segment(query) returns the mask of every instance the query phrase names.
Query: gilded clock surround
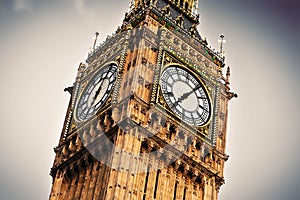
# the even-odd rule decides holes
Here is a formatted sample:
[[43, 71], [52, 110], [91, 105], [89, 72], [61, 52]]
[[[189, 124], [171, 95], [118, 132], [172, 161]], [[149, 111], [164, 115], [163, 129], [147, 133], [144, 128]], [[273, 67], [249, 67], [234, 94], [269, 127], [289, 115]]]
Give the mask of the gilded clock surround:
[[205, 88], [202, 83], [199, 79], [195, 77], [185, 69], [175, 65], [168, 66], [163, 71], [161, 76], [160, 89], [167, 104], [170, 110], [172, 110], [183, 121], [193, 126], [202, 126], [206, 124], [210, 121], [211, 115], [211, 105], [209, 97]]
[[[171, 53], [164, 50], [161, 57], [162, 60], [162, 64], [159, 64], [162, 66], [161, 71], [165, 68], [172, 65], [176, 64], [184, 68], [194, 75], [195, 77], [199, 77], [199, 79], [206, 88], [209, 95], [210, 101], [212, 105], [212, 113], [213, 113], [209, 121], [204, 125], [200, 127], [196, 128], [197, 135], [200, 135], [205, 138], [213, 144], [215, 144], [216, 141], [214, 133], [217, 132], [213, 130], [213, 129], [217, 128], [212, 126], [212, 121], [214, 121], [219, 120], [215, 117], [217, 112], [218, 107], [217, 106], [218, 94], [219, 88], [218, 90], [218, 85], [214, 85], [216, 84], [215, 80], [211, 78], [207, 78], [207, 76], [205, 72], [199, 70], [199, 68], [191, 65], [186, 61], [177, 59], [176, 58], [180, 58], [181, 52], [183, 53], [184, 52], [180, 51], [179, 55], [174, 54], [174, 57]], [[155, 102], [162, 105], [164, 110], [165, 109], [169, 110], [160, 90], [158, 86], [158, 92], [156, 96], [156, 100]], [[167, 112], [172, 115], [172, 111]], [[215, 97], [216, 97], [214, 101], [211, 99]], [[179, 119], [177, 118], [177, 120], [181, 120]], [[197, 71], [194, 70], [197, 69]]]

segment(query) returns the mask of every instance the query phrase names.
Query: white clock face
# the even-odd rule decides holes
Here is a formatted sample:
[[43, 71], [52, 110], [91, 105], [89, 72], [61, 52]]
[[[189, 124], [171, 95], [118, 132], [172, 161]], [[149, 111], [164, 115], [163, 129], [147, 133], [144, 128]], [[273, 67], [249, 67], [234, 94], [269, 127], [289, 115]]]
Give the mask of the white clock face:
[[83, 121], [89, 118], [94, 115], [105, 102], [108, 98], [115, 84], [116, 79], [117, 75], [117, 66], [114, 64], [110, 64], [99, 71], [92, 77], [87, 85], [84, 90], [78, 101], [76, 111], [76, 119], [79, 121]]
[[174, 65], [166, 68], [162, 73], [160, 82], [162, 93], [168, 106], [169, 106], [174, 113], [185, 122], [192, 125], [196, 126], [200, 126], [206, 124], [210, 120], [211, 114], [211, 105], [208, 93], [203, 85], [200, 80], [196, 78], [193, 74], [182, 68]]

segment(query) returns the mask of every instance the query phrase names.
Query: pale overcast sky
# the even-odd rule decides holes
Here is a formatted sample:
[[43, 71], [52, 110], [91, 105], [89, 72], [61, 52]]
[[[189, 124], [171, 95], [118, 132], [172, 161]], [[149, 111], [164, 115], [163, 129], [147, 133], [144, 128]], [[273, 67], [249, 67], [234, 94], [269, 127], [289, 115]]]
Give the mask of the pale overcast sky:
[[[226, 165], [226, 183], [221, 189], [219, 200], [300, 200], [300, 167], [299, 144], [300, 140], [299, 125], [299, 104], [300, 100], [299, 87], [299, 66], [300, 4], [298, 0], [199, 0], [200, 19], [201, 23], [199, 29], [203, 37], [207, 38], [210, 45], [217, 49], [218, 34], [224, 33], [227, 42], [225, 46], [226, 54], [226, 63], [232, 68], [232, 89], [239, 94], [239, 98], [230, 101], [227, 153], [231, 156]], [[2, 93], [0, 103], [1, 136], [0, 157], [0, 200], [39, 200], [48, 198], [51, 185], [50, 169], [54, 159], [53, 147], [57, 146], [69, 98], [69, 94], [63, 92], [64, 88], [73, 84], [79, 63], [85, 59], [91, 45], [93, 35], [97, 30], [101, 35], [101, 40], [115, 31], [121, 23], [130, 0], [54, 0], [50, 1], [40, 0], [0, 0], [0, 56], [1, 60], [0, 75], [0, 89]]]

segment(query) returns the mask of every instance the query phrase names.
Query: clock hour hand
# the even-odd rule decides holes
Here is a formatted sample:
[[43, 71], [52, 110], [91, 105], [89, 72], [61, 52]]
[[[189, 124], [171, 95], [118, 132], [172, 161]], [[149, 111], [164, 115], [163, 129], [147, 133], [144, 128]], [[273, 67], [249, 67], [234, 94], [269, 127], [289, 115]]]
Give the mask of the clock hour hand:
[[208, 110], [199, 104], [199, 107], [203, 110], [207, 112], [208, 112]]

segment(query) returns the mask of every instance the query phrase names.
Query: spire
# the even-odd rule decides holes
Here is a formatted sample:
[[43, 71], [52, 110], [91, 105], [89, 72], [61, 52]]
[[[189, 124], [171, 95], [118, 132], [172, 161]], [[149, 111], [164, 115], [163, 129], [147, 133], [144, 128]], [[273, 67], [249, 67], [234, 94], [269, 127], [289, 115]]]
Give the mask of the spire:
[[226, 42], [227, 41], [223, 38], [226, 37], [222, 34], [221, 33], [220, 38], [218, 41], [219, 45], [220, 43], [220, 48], [219, 52], [222, 57], [224, 57], [225, 53], [224, 49], [224, 45]]
[[226, 76], [226, 80], [225, 84], [226, 88], [226, 91], [228, 95], [228, 98], [229, 100], [233, 98], [237, 98], [238, 96], [236, 93], [232, 92], [230, 92], [230, 75], [231, 75], [230, 71], [230, 67], [227, 68]]
[[94, 51], [97, 43], [97, 41], [99, 34], [99, 32], [97, 32], [96, 31], [95, 36], [93, 47], [93, 49]]
[[226, 86], [229, 87], [230, 83], [230, 74], [231, 76], [230, 71], [230, 67], [228, 66], [226, 74]]

